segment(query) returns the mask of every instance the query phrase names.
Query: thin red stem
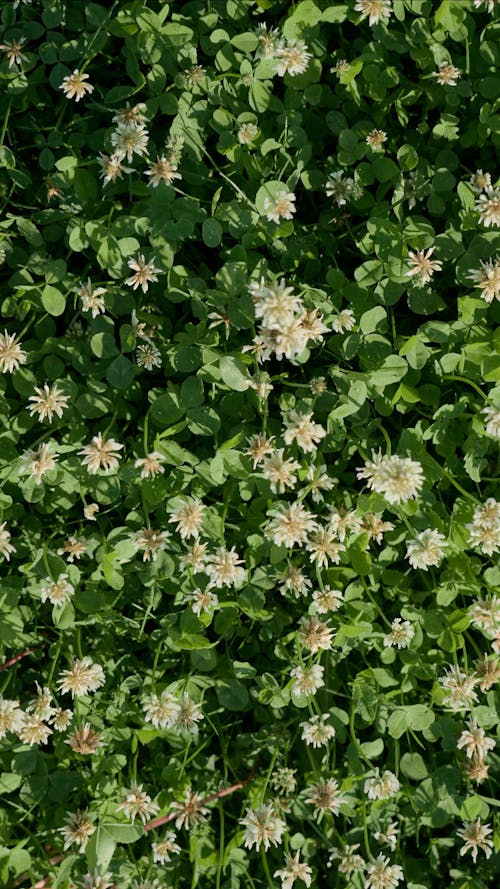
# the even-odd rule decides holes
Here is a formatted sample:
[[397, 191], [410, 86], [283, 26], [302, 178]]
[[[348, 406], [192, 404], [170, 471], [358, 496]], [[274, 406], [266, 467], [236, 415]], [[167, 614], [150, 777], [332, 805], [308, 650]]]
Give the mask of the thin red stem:
[[32, 648], [24, 651], [16, 655], [10, 659], [0, 666], [0, 672], [5, 670], [14, 665], [25, 657], [34, 652], [36, 649]]
[[[229, 787], [208, 796], [201, 800], [199, 805], [202, 806], [209, 802], [222, 798], [229, 795], [242, 788], [252, 780], [255, 774], [257, 766], [255, 766], [245, 779]], [[178, 813], [176, 811], [151, 821], [145, 825], [145, 830], [148, 831], [167, 823], [177, 817]]]

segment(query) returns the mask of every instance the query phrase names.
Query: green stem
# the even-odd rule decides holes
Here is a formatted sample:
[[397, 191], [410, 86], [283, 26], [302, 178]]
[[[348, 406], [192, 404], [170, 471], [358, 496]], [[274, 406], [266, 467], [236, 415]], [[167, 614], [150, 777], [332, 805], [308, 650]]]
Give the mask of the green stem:
[[224, 856], [225, 836], [224, 813], [222, 802], [219, 800], [218, 806], [219, 812], [219, 852], [217, 864], [216, 881], [216, 889], [220, 889], [220, 885], [222, 873], [223, 860]]
[[3, 124], [2, 129], [0, 136], [0, 147], [3, 146], [4, 140], [6, 134], [11, 108], [12, 102], [12, 98], [9, 98]]
[[264, 847], [262, 845], [261, 850], [262, 863], [267, 882], [269, 889], [275, 889], [271, 876]]
[[477, 384], [471, 380], [461, 376], [453, 375], [447, 375], [443, 376], [443, 380], [456, 381], [462, 382], [469, 385], [476, 390], [479, 395], [485, 400], [487, 400], [487, 396], [485, 395]]

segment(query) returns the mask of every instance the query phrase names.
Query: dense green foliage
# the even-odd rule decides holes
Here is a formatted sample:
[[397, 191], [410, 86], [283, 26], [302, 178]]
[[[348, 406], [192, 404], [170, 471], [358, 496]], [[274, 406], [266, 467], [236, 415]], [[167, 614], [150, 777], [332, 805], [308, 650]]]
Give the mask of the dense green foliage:
[[498, 884], [500, 874], [497, 755], [500, 664], [500, 503], [496, 502], [500, 429], [500, 189], [496, 183], [500, 132], [500, 3], [493, 0], [305, 0], [293, 4], [276, 0], [101, 0], [0, 1], [0, 253], [1, 263], [0, 388], [0, 885], [138, 889], [299, 887], [481, 889]]

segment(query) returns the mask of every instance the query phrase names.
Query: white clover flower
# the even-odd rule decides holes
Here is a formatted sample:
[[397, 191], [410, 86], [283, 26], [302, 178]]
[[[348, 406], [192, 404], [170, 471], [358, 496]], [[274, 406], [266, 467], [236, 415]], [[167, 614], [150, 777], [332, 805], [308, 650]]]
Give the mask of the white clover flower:
[[150, 282], [158, 282], [157, 274], [160, 273], [160, 269], [155, 268], [154, 263], [154, 256], [147, 264], [144, 255], [139, 254], [137, 258], [128, 260], [128, 267], [135, 272], [125, 282], [126, 285], [130, 286], [135, 290], [140, 286], [144, 294], [148, 291]]
[[5, 330], [3, 334], [0, 334], [0, 372], [7, 373], [12, 373], [27, 361], [27, 353], [21, 349], [21, 344], [17, 339], [15, 334], [10, 334]]
[[129, 790], [125, 790], [126, 796], [125, 800], [117, 805], [117, 811], [124, 811], [126, 816], [134, 823], [136, 817], [138, 814], [144, 824], [154, 815], [158, 813], [159, 807], [151, 798], [148, 794], [143, 791], [142, 785], [138, 785], [133, 782]]
[[400, 784], [396, 776], [389, 770], [385, 770], [381, 775], [378, 768], [376, 768], [374, 777], [367, 779], [364, 785], [364, 791], [371, 800], [381, 799], [384, 800], [388, 799], [395, 795], [400, 790]]
[[407, 277], [413, 277], [414, 283], [418, 286], [422, 286], [430, 281], [435, 271], [442, 271], [442, 262], [430, 259], [436, 247], [431, 247], [427, 250], [409, 251], [408, 256], [411, 268], [406, 274]]
[[293, 40], [289, 40], [277, 48], [275, 57], [277, 61], [276, 68], [277, 73], [281, 78], [287, 74], [293, 77], [306, 71], [311, 56], [306, 45], [303, 41]]
[[161, 182], [165, 182], [169, 184], [176, 179], [182, 179], [181, 175], [177, 170], [177, 165], [168, 157], [162, 156], [157, 159], [156, 163], [152, 164], [145, 172], [146, 176], [150, 177], [149, 186], [155, 187], [159, 186]]
[[134, 154], [141, 156], [148, 154], [148, 146], [149, 136], [148, 131], [145, 126], [136, 124], [133, 121], [125, 123], [119, 123], [111, 136], [111, 140], [114, 150], [114, 156], [121, 161], [126, 157], [128, 162], [131, 162]]
[[492, 303], [494, 299], [500, 300], [500, 259], [491, 259], [485, 262], [480, 260], [481, 269], [469, 269], [469, 273], [467, 276], [481, 292], [480, 295], [488, 304]]
[[6, 526], [6, 522], [3, 522], [0, 526], [0, 554], [4, 556], [7, 561], [10, 561], [11, 554], [16, 552], [15, 547], [10, 543], [11, 535]]
[[488, 188], [485, 194], [481, 194], [475, 203], [474, 209], [479, 212], [479, 220], [485, 227], [500, 226], [500, 189]]
[[387, 133], [382, 130], [374, 129], [367, 135], [366, 140], [367, 144], [375, 151], [381, 150], [383, 143], [387, 141]]
[[265, 804], [255, 809], [247, 808], [245, 816], [238, 822], [245, 827], [244, 840], [245, 847], [251, 849], [254, 845], [257, 851], [263, 845], [266, 852], [271, 845], [278, 846], [282, 841], [282, 836], [286, 828], [286, 824], [276, 813], [272, 804]]
[[400, 649], [408, 647], [415, 634], [415, 632], [410, 622], [406, 620], [404, 621], [400, 618], [396, 618], [392, 621], [391, 628], [391, 632], [384, 636], [383, 643], [385, 647], [391, 647], [396, 646]]
[[469, 675], [461, 670], [458, 666], [451, 666], [443, 676], [438, 678], [438, 682], [446, 692], [443, 701], [443, 705], [454, 711], [459, 711], [465, 709], [469, 709], [478, 699], [475, 689], [479, 681], [476, 674]]
[[305, 799], [306, 802], [312, 804], [315, 810], [315, 814], [320, 814], [323, 812], [330, 812], [335, 815], [339, 814], [341, 805], [345, 802], [345, 796], [340, 791], [338, 783], [335, 779], [331, 779], [311, 786], [305, 789], [308, 795]]
[[279, 511], [268, 523], [265, 529], [266, 535], [278, 546], [283, 544], [290, 548], [296, 545], [301, 545], [306, 543], [309, 534], [316, 529], [317, 525], [314, 516], [298, 502], [287, 505], [281, 504]]
[[178, 717], [180, 710], [180, 706], [175, 696], [165, 689], [160, 695], [152, 694], [146, 701], [144, 705], [145, 718], [147, 722], [151, 722], [154, 727], [159, 728], [171, 728], [175, 723]]
[[48, 418], [51, 423], [55, 413], [60, 419], [70, 397], [65, 395], [55, 384], [52, 388], [46, 383], [43, 388], [39, 387], [35, 387], [35, 395], [30, 396], [28, 400], [33, 403], [29, 406], [30, 415], [38, 414], [40, 422]]
[[207, 557], [204, 571], [209, 577], [213, 585], [218, 588], [226, 586], [239, 586], [244, 582], [246, 575], [246, 569], [240, 565], [244, 565], [244, 560], [240, 559], [233, 546], [230, 551], [223, 546], [217, 549], [215, 553]]
[[143, 458], [138, 458], [135, 460], [134, 467], [141, 470], [139, 476], [143, 479], [154, 477], [165, 472], [163, 464], [165, 461], [165, 456], [160, 452], [156, 451], [152, 451]]
[[463, 828], [457, 831], [457, 835], [465, 842], [459, 851], [461, 856], [470, 851], [475, 864], [477, 859], [478, 851], [482, 849], [487, 859], [492, 855], [494, 848], [494, 843], [489, 836], [493, 831], [489, 824], [482, 824], [479, 818], [474, 822], [463, 822]]
[[63, 573], [55, 580], [47, 577], [41, 588], [41, 598], [42, 602], [50, 601], [54, 605], [60, 606], [69, 600], [74, 595], [75, 591], [73, 585], [69, 582], [67, 574]]
[[444, 555], [446, 546], [444, 535], [433, 529], [427, 529], [415, 535], [417, 537], [407, 543], [406, 556], [412, 567], [416, 569], [421, 569], [427, 571], [430, 566], [438, 565]]
[[315, 615], [311, 616], [304, 616], [301, 620], [299, 635], [300, 643], [312, 653], [325, 650], [331, 650], [332, 646], [333, 630]]
[[324, 669], [320, 664], [315, 664], [308, 668], [300, 665], [291, 669], [290, 674], [295, 680], [292, 686], [292, 692], [297, 695], [308, 696], [314, 695], [320, 688], [324, 686]]
[[3, 698], [0, 694], [0, 739], [4, 737], [9, 732], [17, 733], [21, 728], [23, 724], [24, 714], [20, 708], [20, 704], [19, 700], [12, 700]]
[[181, 852], [181, 847], [175, 842], [176, 836], [173, 831], [167, 831], [163, 839], [156, 843], [152, 843], [153, 861], [157, 863], [163, 864], [171, 860], [170, 855]]
[[136, 362], [139, 367], [143, 367], [148, 371], [154, 370], [154, 368], [163, 366], [162, 365], [161, 351], [152, 343], [145, 343], [143, 344], [139, 344], [136, 351]]
[[91, 444], [84, 446], [78, 453], [83, 456], [82, 465], [86, 466], [89, 474], [96, 475], [100, 469], [106, 472], [112, 471], [118, 467], [121, 456], [118, 452], [123, 449], [124, 446], [113, 439], [105, 439], [101, 433], [98, 434], [92, 438]]
[[125, 167], [122, 162], [123, 160], [123, 155], [115, 153], [110, 156], [105, 155], [101, 153], [97, 160], [101, 167], [100, 175], [103, 179], [104, 185], [114, 182], [117, 178], [121, 178], [125, 174], [129, 174], [135, 171], [131, 168]]
[[258, 127], [252, 123], [245, 123], [240, 126], [237, 133], [237, 138], [240, 144], [247, 144], [253, 141], [257, 135], [259, 131]]
[[283, 438], [286, 444], [289, 445], [296, 441], [298, 447], [305, 452], [314, 452], [317, 448], [318, 442], [326, 435], [326, 431], [320, 424], [316, 423], [312, 420], [313, 413], [302, 414], [292, 409], [285, 423], [285, 430], [283, 434]]
[[96, 831], [96, 827], [89, 818], [87, 810], [81, 810], [77, 809], [76, 813], [67, 812], [67, 822], [61, 827], [57, 829], [62, 833], [64, 840], [64, 850], [69, 849], [72, 844], [79, 845], [79, 851], [84, 852], [88, 841], [91, 835]]
[[314, 715], [307, 721], [300, 723], [300, 727], [302, 731], [301, 739], [308, 745], [317, 748], [324, 746], [336, 736], [335, 728], [327, 722], [328, 714]]
[[356, 318], [354, 312], [349, 309], [344, 309], [336, 315], [332, 321], [332, 329], [337, 333], [342, 333], [345, 331], [349, 331], [353, 329], [356, 323]]
[[71, 693], [73, 698], [83, 696], [95, 691], [105, 683], [105, 675], [101, 666], [93, 662], [90, 657], [84, 656], [81, 660], [73, 659], [71, 668], [62, 671], [57, 686], [62, 693]]
[[297, 483], [297, 477], [294, 472], [300, 469], [300, 463], [292, 459], [283, 459], [284, 449], [279, 449], [270, 456], [263, 459], [262, 475], [270, 482], [270, 486], [273, 493], [285, 493], [287, 487], [293, 489]]
[[461, 75], [461, 71], [452, 64], [445, 62], [441, 62], [438, 67], [438, 71], [433, 73], [431, 76], [436, 77], [438, 85], [456, 86], [456, 84]]
[[367, 869], [366, 880], [364, 885], [366, 889], [395, 889], [398, 883], [404, 879], [404, 874], [402, 868], [398, 865], [390, 865], [390, 859], [384, 856], [380, 853], [375, 862], [369, 865]]
[[354, 9], [361, 14], [362, 19], [368, 18], [368, 24], [371, 26], [378, 24], [380, 22], [386, 23], [390, 18], [392, 14], [392, 4], [391, 0], [357, 0]]
[[423, 485], [424, 478], [421, 464], [408, 458], [402, 458], [397, 455], [383, 455], [379, 449], [378, 453], [372, 452], [372, 459], [362, 468], [357, 470], [357, 478], [368, 480], [368, 487], [372, 490], [383, 494], [389, 503], [394, 504], [417, 498]]
[[483, 173], [482, 169], [478, 169], [471, 177], [469, 180], [469, 184], [474, 192], [474, 193], [479, 194], [484, 190], [486, 190], [491, 187], [491, 175], [488, 173]]
[[312, 870], [310, 866], [305, 863], [300, 863], [300, 850], [294, 856], [285, 854], [284, 867], [274, 872], [274, 877], [279, 877], [281, 881], [281, 889], [291, 889], [296, 880], [301, 880], [307, 887], [311, 887], [312, 874]]
[[169, 523], [177, 522], [176, 530], [180, 535], [183, 540], [192, 537], [196, 538], [199, 536], [206, 507], [199, 499], [194, 498], [192, 501], [185, 500], [170, 514]]
[[288, 220], [292, 219], [296, 211], [295, 202], [296, 198], [294, 192], [289, 192], [284, 188], [273, 198], [265, 197], [263, 204], [264, 212], [268, 221], [272, 221], [279, 225], [280, 220], [284, 219]]
[[75, 69], [72, 74], [65, 77], [62, 82], [59, 88], [65, 93], [66, 97], [70, 99], [74, 98], [77, 103], [78, 101], [88, 93], [92, 93], [94, 88], [91, 84], [86, 82], [89, 78], [88, 74], [79, 72], [79, 69]]
[[479, 727], [475, 718], [467, 720], [467, 729], [462, 732], [457, 742], [457, 749], [465, 749], [466, 754], [469, 759], [473, 757], [483, 759], [489, 751], [494, 749], [496, 745], [495, 739], [486, 737], [483, 727]]
[[361, 196], [363, 189], [355, 183], [351, 177], [344, 177], [343, 171], [335, 171], [328, 176], [325, 188], [327, 197], [332, 197], [335, 202], [338, 206], [344, 206], [348, 200], [356, 200]]
[[466, 527], [469, 532], [471, 545], [479, 549], [479, 551], [487, 555], [492, 555], [500, 549], [500, 502], [495, 501], [494, 498], [488, 498], [483, 506], [479, 507], [474, 511], [472, 523], [467, 524]]

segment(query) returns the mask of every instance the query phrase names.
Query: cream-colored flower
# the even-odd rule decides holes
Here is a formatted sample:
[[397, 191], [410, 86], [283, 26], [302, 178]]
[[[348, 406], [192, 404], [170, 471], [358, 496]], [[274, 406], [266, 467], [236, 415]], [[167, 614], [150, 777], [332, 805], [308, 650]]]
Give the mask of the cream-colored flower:
[[319, 568], [327, 566], [331, 561], [335, 564], [340, 564], [341, 553], [346, 551], [345, 545], [336, 541], [334, 533], [328, 528], [319, 527], [306, 542], [306, 548], [310, 555], [311, 562], [315, 562]]
[[144, 367], [147, 371], [151, 371], [155, 368], [162, 366], [162, 359], [160, 350], [152, 343], [148, 342], [148, 343], [139, 344], [136, 351], [136, 362], [139, 367]]
[[286, 567], [279, 576], [281, 581], [279, 588], [280, 593], [285, 596], [287, 592], [292, 592], [297, 599], [300, 596], [307, 596], [309, 590], [312, 586], [311, 582], [299, 567], [291, 562], [288, 562]]
[[158, 555], [161, 550], [165, 549], [166, 542], [170, 537], [169, 531], [158, 531], [151, 528], [144, 528], [137, 532], [134, 537], [135, 542], [137, 547], [144, 550], [143, 557], [144, 562], [152, 560], [153, 562], [157, 560]]
[[470, 709], [478, 699], [475, 688], [478, 684], [478, 679], [476, 674], [469, 675], [461, 670], [458, 666], [453, 666], [448, 669], [444, 675], [438, 679], [439, 683], [446, 692], [443, 701], [443, 706], [447, 707], [454, 711], [459, 711], [465, 709]]
[[79, 845], [79, 852], [83, 852], [91, 835], [95, 832], [96, 827], [89, 818], [87, 810], [77, 810], [76, 813], [67, 813], [67, 820], [66, 824], [58, 829], [62, 834], [64, 838], [64, 848], [65, 852], [72, 845]]
[[145, 103], [138, 103], [131, 108], [129, 102], [127, 102], [126, 107], [118, 110], [114, 115], [112, 121], [118, 124], [128, 124], [141, 125], [146, 123], [147, 117], [146, 115], [147, 107]]
[[365, 889], [395, 889], [398, 883], [404, 880], [404, 874], [402, 868], [398, 865], [390, 865], [390, 858], [384, 857], [381, 852], [373, 863], [368, 866], [367, 871], [365, 885]]
[[218, 588], [224, 587], [239, 586], [243, 583], [246, 577], [246, 569], [240, 565], [244, 565], [244, 560], [240, 559], [233, 546], [229, 551], [224, 546], [218, 548], [215, 553], [207, 557], [205, 568], [205, 572], [209, 577], [213, 585]]
[[380, 22], [386, 23], [390, 18], [392, 14], [392, 4], [391, 0], [357, 0], [354, 9], [361, 14], [362, 19], [368, 18], [368, 22], [370, 26], [376, 25]]
[[271, 845], [278, 846], [282, 841], [282, 836], [286, 828], [286, 824], [277, 814], [272, 804], [265, 804], [255, 809], [247, 808], [245, 816], [238, 822], [245, 827], [244, 842], [245, 847], [251, 849], [254, 845], [257, 851], [263, 846], [266, 852]]
[[297, 477], [294, 473], [300, 469], [300, 463], [292, 459], [283, 459], [284, 449], [278, 449], [271, 455], [263, 460], [262, 474], [270, 483], [271, 490], [275, 493], [285, 493], [287, 487], [293, 489], [297, 483]]
[[77, 103], [78, 101], [88, 93], [92, 93], [94, 88], [91, 84], [86, 82], [89, 78], [88, 74], [79, 72], [79, 69], [75, 69], [72, 74], [65, 77], [62, 82], [59, 88], [65, 93], [66, 97], [70, 99], [74, 98]]
[[312, 419], [313, 413], [302, 414], [294, 410], [291, 410], [285, 425], [285, 430], [283, 434], [283, 438], [286, 444], [289, 445], [296, 441], [298, 447], [305, 452], [313, 452], [317, 449], [317, 445], [322, 438], [326, 435], [326, 430], [319, 424], [315, 423]]
[[150, 282], [158, 282], [157, 274], [160, 273], [160, 269], [155, 268], [154, 263], [155, 256], [147, 264], [144, 255], [139, 254], [137, 258], [128, 260], [128, 265], [130, 269], [134, 271], [133, 275], [127, 279], [125, 283], [130, 286], [135, 290], [140, 287], [145, 294], [148, 291]]
[[121, 456], [118, 452], [123, 449], [124, 446], [113, 439], [105, 439], [100, 431], [97, 435], [92, 438], [91, 444], [85, 446], [78, 453], [84, 456], [82, 464], [87, 466], [88, 472], [93, 475], [98, 473], [101, 468], [106, 472], [112, 471], [118, 467]]
[[125, 174], [129, 174], [135, 171], [131, 168], [125, 167], [122, 162], [123, 160], [123, 155], [115, 153], [110, 156], [105, 155], [101, 153], [97, 160], [101, 167], [101, 171], [100, 174], [103, 179], [104, 185], [114, 182], [117, 178], [121, 178]]
[[70, 746], [72, 750], [83, 755], [90, 755], [96, 752], [102, 745], [101, 736], [91, 728], [90, 723], [85, 723], [82, 728], [76, 729], [69, 739], [64, 742]]
[[175, 820], [175, 825], [178, 830], [183, 826], [187, 829], [194, 825], [206, 820], [206, 815], [210, 812], [202, 803], [201, 795], [188, 788], [183, 801], [174, 801], [171, 805], [171, 809], [177, 813]]
[[192, 501], [185, 500], [170, 514], [169, 523], [177, 523], [176, 530], [180, 535], [183, 540], [192, 537], [196, 538], [199, 536], [206, 507], [199, 499], [194, 498]]
[[75, 536], [70, 536], [65, 542], [63, 546], [57, 549], [57, 555], [67, 555], [67, 563], [73, 563], [75, 559], [78, 560], [87, 552], [87, 545], [85, 541], [79, 539]]
[[279, 877], [281, 881], [281, 889], [291, 889], [296, 880], [301, 880], [307, 887], [311, 887], [312, 874], [312, 870], [310, 866], [305, 863], [300, 863], [300, 850], [293, 856], [285, 853], [284, 867], [274, 872], [274, 877]]
[[5, 330], [3, 334], [0, 334], [0, 372], [7, 373], [12, 373], [19, 368], [19, 366], [26, 363], [28, 354], [21, 349], [21, 344], [17, 339], [15, 334], [10, 334]]
[[378, 768], [376, 768], [374, 777], [367, 779], [364, 785], [364, 791], [367, 795], [369, 799], [374, 800], [378, 799], [385, 800], [390, 798], [396, 794], [400, 788], [400, 784], [396, 776], [389, 770], [385, 770], [381, 775]]
[[81, 281], [75, 290], [82, 302], [82, 311], [86, 312], [91, 311], [93, 319], [101, 313], [105, 312], [105, 303], [102, 297], [107, 291], [106, 288], [98, 286], [96, 287], [92, 284], [89, 277], [86, 284]]
[[382, 130], [374, 129], [367, 135], [366, 140], [367, 144], [375, 151], [382, 149], [383, 143], [387, 141], [387, 133]]
[[99, 510], [99, 505], [96, 503], [91, 503], [87, 505], [83, 508], [84, 517], [89, 521], [96, 521], [96, 515]]
[[325, 650], [331, 650], [332, 646], [333, 630], [315, 615], [311, 616], [306, 616], [301, 619], [300, 629], [298, 634], [301, 644], [313, 654]]
[[5, 737], [6, 733], [10, 731], [16, 733], [20, 730], [23, 724], [24, 714], [20, 708], [20, 702], [17, 700], [4, 699], [0, 694], [0, 739]]
[[378, 453], [372, 452], [372, 460], [367, 462], [366, 466], [357, 470], [358, 478], [367, 479], [369, 488], [384, 495], [389, 503], [400, 503], [417, 497], [423, 485], [424, 478], [421, 464], [408, 458], [402, 458], [397, 455], [382, 455], [380, 449]]
[[44, 475], [56, 468], [57, 462], [51, 450], [51, 445], [43, 443], [36, 451], [29, 450], [22, 456], [19, 471], [21, 475], [28, 474], [35, 482], [38, 487], [41, 483]]
[[294, 192], [288, 192], [285, 188], [272, 199], [266, 197], [263, 204], [264, 212], [268, 221], [272, 221], [279, 225], [280, 219], [291, 220], [296, 211], [295, 202], [296, 198]]
[[237, 134], [237, 138], [240, 144], [247, 144], [253, 141], [257, 135], [259, 131], [258, 127], [252, 123], [243, 123], [239, 128]]
[[150, 177], [149, 186], [155, 187], [159, 186], [161, 182], [171, 183], [177, 179], [182, 179], [181, 174], [177, 172], [177, 165], [168, 157], [163, 155], [158, 158], [156, 163], [152, 164], [145, 172], [146, 176]]
[[69, 583], [67, 574], [63, 573], [58, 576], [57, 581], [47, 577], [41, 587], [41, 598], [42, 602], [50, 601], [54, 605], [60, 606], [69, 600], [74, 595], [75, 590], [71, 583]]
[[300, 723], [300, 728], [302, 728], [302, 733], [301, 738], [305, 741], [307, 745], [317, 748], [324, 746], [335, 737], [336, 733], [334, 727], [327, 722], [328, 714], [313, 715], [308, 721]]
[[344, 601], [344, 596], [342, 591], [337, 589], [332, 589], [328, 586], [326, 586], [321, 590], [317, 590], [313, 592], [313, 599], [315, 607], [318, 613], [323, 614], [333, 611], [334, 612], [340, 609]]
[[484, 759], [490, 750], [494, 749], [496, 745], [495, 740], [486, 736], [483, 728], [479, 727], [475, 718], [467, 720], [467, 729], [462, 732], [457, 742], [457, 749], [465, 749], [466, 754], [469, 759], [474, 757]]
[[170, 855], [181, 852], [181, 847], [175, 842], [176, 836], [173, 831], [167, 831], [163, 839], [156, 843], [152, 843], [153, 861], [157, 863], [163, 864], [171, 860]]
[[149, 453], [143, 458], [136, 459], [134, 464], [135, 468], [140, 469], [140, 477], [143, 479], [154, 477], [165, 472], [164, 464], [166, 457], [160, 452], [154, 451]]
[[407, 543], [406, 556], [412, 567], [416, 569], [420, 569], [427, 571], [429, 567], [438, 565], [445, 554], [446, 544], [444, 535], [433, 529], [427, 529], [417, 534], [415, 538]]
[[431, 76], [436, 77], [438, 85], [456, 86], [457, 82], [461, 75], [461, 71], [452, 64], [445, 62], [441, 62], [438, 67], [438, 71], [433, 73]]
[[0, 44], [0, 49], [4, 51], [9, 61], [9, 68], [13, 67], [13, 65], [22, 66], [23, 62], [28, 61], [28, 57], [24, 55], [22, 51], [26, 42], [26, 38], [22, 36], [19, 39], [10, 41], [10, 43], [4, 43]]
[[274, 27], [269, 28], [264, 22], [258, 24], [255, 32], [258, 39], [258, 44], [256, 52], [256, 58], [275, 58], [278, 50], [282, 44], [279, 35], [279, 30]]
[[17, 732], [19, 738], [22, 742], [30, 745], [37, 744], [46, 744], [50, 735], [52, 734], [52, 730], [43, 720], [42, 716], [35, 714], [30, 714], [24, 713], [22, 725]]
[[460, 855], [463, 856], [470, 850], [474, 864], [477, 859], [478, 851], [482, 849], [487, 859], [492, 855], [494, 848], [494, 844], [488, 835], [493, 832], [491, 827], [487, 824], [482, 824], [479, 818], [475, 821], [463, 822], [463, 828], [457, 831], [457, 835], [465, 842], [460, 850]]
[[148, 147], [149, 135], [145, 126], [136, 124], [132, 122], [119, 123], [111, 136], [111, 140], [114, 150], [114, 156], [122, 161], [126, 156], [128, 163], [132, 161], [134, 153], [140, 156], [148, 155]]
[[10, 561], [10, 555], [16, 552], [15, 547], [10, 543], [11, 537], [10, 533], [6, 527], [6, 522], [3, 522], [0, 526], [0, 554], [4, 556], [7, 561]]
[[132, 782], [129, 790], [125, 790], [126, 796], [125, 800], [117, 805], [117, 811], [124, 811], [126, 816], [134, 823], [136, 817], [139, 816], [144, 825], [153, 815], [158, 814], [159, 806], [151, 798], [148, 794], [143, 791], [142, 786]]
[[196, 702], [185, 692], [181, 697], [179, 704], [179, 708], [174, 727], [178, 733], [188, 732], [193, 735], [197, 735], [199, 730], [197, 723], [203, 719], [203, 713], [200, 705]]
[[147, 722], [151, 722], [156, 728], [171, 728], [175, 723], [179, 715], [180, 707], [178, 702], [174, 695], [165, 690], [160, 695], [152, 694], [147, 700], [144, 706], [145, 718]]
[[391, 647], [396, 646], [400, 649], [408, 647], [415, 634], [412, 624], [408, 621], [400, 618], [396, 618], [392, 621], [391, 628], [391, 632], [384, 636], [383, 643], [385, 647]]
[[479, 220], [485, 227], [500, 226], [500, 189], [488, 188], [485, 194], [480, 195], [475, 204], [475, 209], [479, 214]]
[[62, 693], [71, 693], [72, 697], [80, 697], [95, 691], [105, 683], [105, 675], [101, 666], [93, 662], [90, 657], [86, 656], [79, 660], [73, 659], [71, 668], [61, 672], [58, 687]]
[[500, 300], [500, 259], [495, 260], [491, 259], [485, 262], [480, 259], [480, 270], [469, 269], [468, 279], [473, 281], [474, 285], [481, 291], [481, 296], [488, 304], [492, 303], [494, 299]]
[[434, 272], [442, 270], [442, 262], [430, 259], [435, 249], [434, 245], [426, 250], [409, 251], [408, 258], [411, 266], [410, 270], [406, 273], [406, 277], [413, 277], [414, 283], [418, 286], [422, 286], [428, 283], [432, 278]]
[[202, 612], [207, 613], [211, 613], [219, 604], [218, 596], [207, 587], [204, 591], [198, 588], [189, 594], [190, 605], [194, 613], [199, 617]]
[[474, 192], [474, 193], [479, 194], [484, 190], [485, 191], [491, 187], [491, 175], [488, 173], [483, 173], [482, 169], [478, 169], [471, 177], [469, 180], [469, 184]]
[[320, 688], [324, 686], [324, 669], [320, 664], [315, 664], [307, 668], [300, 665], [291, 670], [290, 674], [295, 680], [292, 686], [292, 691], [297, 695], [309, 696], [315, 694]]
[[278, 546], [283, 545], [289, 547], [306, 544], [309, 534], [317, 528], [317, 523], [312, 513], [298, 501], [287, 505], [281, 504], [278, 513], [270, 520], [265, 528], [266, 535]]
[[293, 39], [278, 47], [276, 51], [275, 58], [277, 60], [276, 69], [278, 76], [283, 77], [287, 74], [291, 76], [295, 76], [304, 73], [308, 66], [309, 61], [312, 56], [304, 42]]
[[345, 797], [340, 791], [338, 783], [334, 778], [306, 788], [306, 792], [309, 794], [305, 799], [306, 802], [312, 804], [315, 810], [315, 814], [320, 814], [323, 812], [330, 812], [335, 815], [339, 814], [340, 807], [345, 801]]
[[69, 400], [69, 396], [64, 395], [62, 391], [55, 385], [51, 388], [46, 383], [43, 388], [39, 387], [35, 387], [35, 395], [30, 396], [29, 401], [33, 403], [29, 407], [30, 416], [37, 414], [41, 422], [47, 417], [51, 423], [55, 413], [60, 418], [61, 418]]

